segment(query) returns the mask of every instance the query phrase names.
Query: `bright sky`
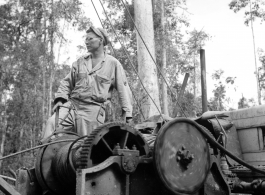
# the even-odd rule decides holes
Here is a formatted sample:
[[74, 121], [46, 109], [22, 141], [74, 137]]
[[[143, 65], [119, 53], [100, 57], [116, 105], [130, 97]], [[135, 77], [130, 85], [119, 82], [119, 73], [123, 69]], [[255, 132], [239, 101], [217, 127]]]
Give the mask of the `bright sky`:
[[[212, 37], [211, 41], [207, 43], [205, 47], [206, 57], [207, 85], [208, 93], [208, 97], [212, 96], [213, 83], [211, 77], [214, 70], [223, 69], [225, 77], [229, 76], [236, 77], [237, 92], [231, 90], [226, 94], [235, 100], [233, 106], [237, 107], [237, 103], [242, 94], [247, 98], [253, 98], [257, 99], [257, 92], [255, 72], [255, 63], [251, 28], [246, 26], [244, 23], [244, 11], [235, 14], [228, 6], [231, 0], [187, 0], [188, 10], [194, 15], [190, 15], [190, 19], [191, 26], [199, 30], [203, 28], [205, 32], [209, 33]], [[258, 21], [254, 23], [254, 28], [256, 48], [263, 48], [265, 51], [265, 23], [261, 25]], [[258, 67], [262, 64], [258, 63]]]

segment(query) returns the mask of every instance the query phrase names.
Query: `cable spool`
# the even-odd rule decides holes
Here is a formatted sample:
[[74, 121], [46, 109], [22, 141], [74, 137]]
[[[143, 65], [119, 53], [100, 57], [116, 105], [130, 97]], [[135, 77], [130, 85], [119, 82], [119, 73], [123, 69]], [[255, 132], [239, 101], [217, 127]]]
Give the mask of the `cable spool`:
[[[73, 164], [66, 161], [69, 148], [73, 141], [63, 142], [49, 145], [44, 147], [40, 149], [36, 158], [35, 168], [36, 174], [37, 179], [43, 190], [52, 192], [52, 194], [75, 194], [75, 176], [73, 177], [75, 174], [71, 164]], [[52, 138], [47, 142], [55, 142], [60, 140], [71, 139], [71, 140], [79, 138], [78, 136], [73, 134], [69, 134], [65, 133], [56, 134], [54, 137], [56, 138]], [[64, 173], [67, 172], [67, 174]]]

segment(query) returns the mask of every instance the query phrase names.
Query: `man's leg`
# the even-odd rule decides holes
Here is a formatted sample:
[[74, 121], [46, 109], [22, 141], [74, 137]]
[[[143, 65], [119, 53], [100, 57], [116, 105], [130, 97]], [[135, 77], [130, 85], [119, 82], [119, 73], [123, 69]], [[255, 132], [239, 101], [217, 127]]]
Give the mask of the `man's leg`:
[[[62, 125], [64, 130], [69, 131], [74, 131], [75, 115], [73, 110], [71, 109], [69, 112], [69, 108], [61, 107], [59, 110], [59, 124], [64, 118], [64, 120], [61, 125]], [[41, 138], [44, 139], [48, 137], [53, 134], [56, 128], [55, 127], [55, 114], [56, 116], [55, 112], [47, 121], [45, 130], [42, 134]], [[71, 104], [70, 102], [67, 102], [63, 105], [70, 108]]]
[[78, 114], [76, 117], [76, 123], [75, 121], [76, 127], [76, 131], [80, 136], [89, 135], [90, 135], [92, 131], [98, 127], [100, 125], [104, 123], [105, 117], [105, 109], [104, 109], [98, 105], [94, 104], [88, 104], [87, 106], [83, 107], [82, 106], [78, 112]]

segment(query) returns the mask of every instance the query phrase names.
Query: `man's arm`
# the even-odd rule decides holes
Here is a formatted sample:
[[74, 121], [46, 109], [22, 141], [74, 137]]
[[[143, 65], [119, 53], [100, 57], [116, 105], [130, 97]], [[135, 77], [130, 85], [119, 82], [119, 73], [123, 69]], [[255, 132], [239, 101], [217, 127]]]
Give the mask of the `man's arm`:
[[121, 64], [119, 62], [116, 67], [115, 76], [116, 81], [115, 83], [115, 87], [117, 90], [121, 104], [123, 113], [125, 116], [127, 121], [128, 120], [132, 118], [132, 107], [133, 109], [132, 102], [132, 93], [129, 87], [129, 85], [123, 68]]
[[55, 104], [59, 101], [64, 102], [68, 101], [69, 97], [69, 96], [75, 85], [75, 78], [74, 80], [76, 68], [76, 63], [77, 62], [73, 63], [70, 73], [60, 82], [60, 85], [56, 94], [55, 93], [55, 98], [54, 102]]

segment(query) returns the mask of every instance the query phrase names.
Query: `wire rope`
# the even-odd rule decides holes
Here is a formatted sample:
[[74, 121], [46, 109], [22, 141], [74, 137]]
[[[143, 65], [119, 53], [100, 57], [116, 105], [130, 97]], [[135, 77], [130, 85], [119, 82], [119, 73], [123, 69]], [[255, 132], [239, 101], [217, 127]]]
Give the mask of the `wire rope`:
[[77, 138], [75, 141], [73, 141], [69, 147], [67, 155], [67, 161], [65, 162], [69, 162], [69, 157], [71, 150], [74, 145], [75, 144], [80, 140], [85, 138], [89, 138], [89, 136], [87, 135]]

